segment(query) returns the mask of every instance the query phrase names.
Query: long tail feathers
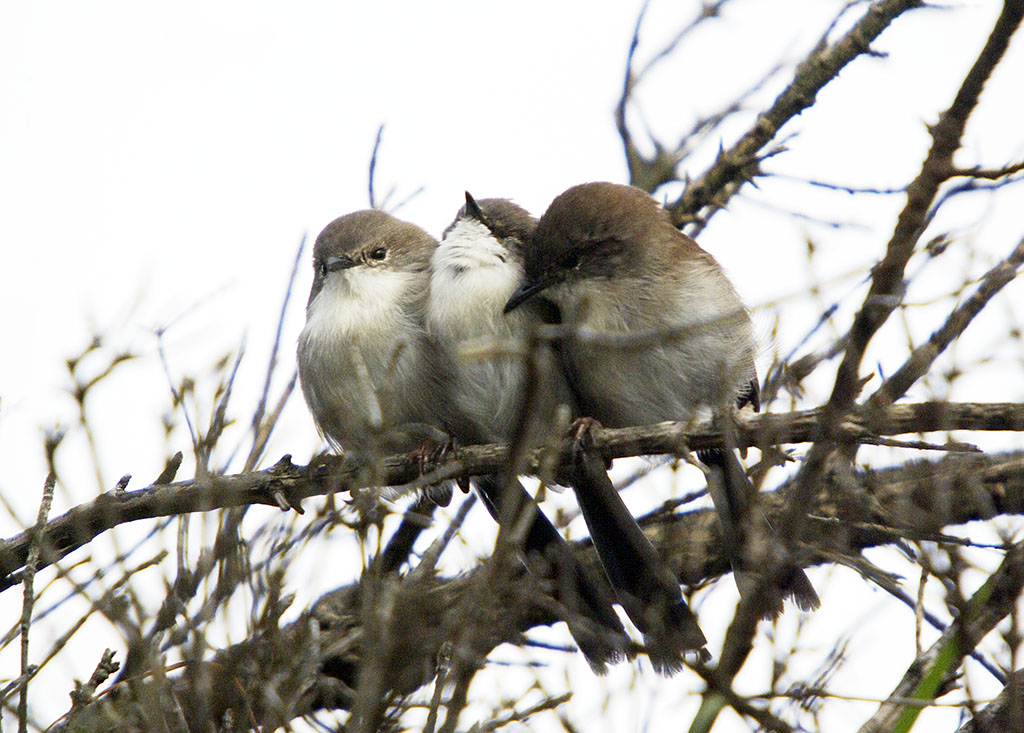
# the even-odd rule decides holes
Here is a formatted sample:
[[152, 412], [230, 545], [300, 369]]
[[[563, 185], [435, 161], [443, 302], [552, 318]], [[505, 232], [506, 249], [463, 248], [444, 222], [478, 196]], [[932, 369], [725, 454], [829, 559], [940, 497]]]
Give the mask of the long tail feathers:
[[652, 664], [659, 673], [669, 675], [681, 669], [685, 653], [696, 652], [703, 659], [710, 658], [705, 648], [706, 639], [694, 615], [683, 599], [677, 579], [662, 561], [657, 552], [626, 507], [608, 477], [602, 459], [580, 450], [575, 462], [571, 483], [604, 569], [620, 603], [628, 616], [643, 635]]
[[[698, 457], [711, 469], [707, 484], [720, 521], [723, 541], [733, 567], [735, 580], [742, 596], [748, 596], [755, 592], [759, 585], [766, 585], [769, 592], [763, 615], [766, 619], [776, 617], [781, 613], [785, 598], [791, 598], [802, 611], [814, 611], [820, 606], [820, 600], [804, 570], [793, 564], [769, 585], [755, 563], [748, 557], [751, 548], [746, 547], [749, 539], [746, 535], [749, 528], [760, 529], [770, 542], [778, 540], [773, 529], [757, 503], [754, 488], [733, 450], [713, 449], [699, 452]], [[755, 522], [761, 522], [763, 526], [756, 528]]]
[[477, 477], [476, 486], [485, 506], [496, 521], [503, 521], [502, 510], [503, 502], [509, 499], [508, 491], [518, 492], [513, 497], [524, 511], [532, 511], [533, 517], [523, 539], [523, 552], [528, 559], [539, 556], [552, 570], [556, 597], [567, 611], [566, 622], [579, 647], [596, 673], [603, 674], [607, 665], [635, 655], [633, 647], [616, 612], [604, 582], [579, 561], [568, 544], [561, 536], [518, 481], [506, 490], [497, 474]]

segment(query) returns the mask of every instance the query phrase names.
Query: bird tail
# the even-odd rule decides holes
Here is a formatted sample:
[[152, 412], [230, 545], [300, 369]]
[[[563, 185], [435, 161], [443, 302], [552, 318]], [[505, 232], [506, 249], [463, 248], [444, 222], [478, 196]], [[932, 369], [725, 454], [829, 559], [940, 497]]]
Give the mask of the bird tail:
[[[634, 657], [633, 645], [613, 607], [613, 603], [602, 579], [576, 557], [568, 543], [563, 539], [519, 481], [515, 480], [506, 488], [497, 473], [476, 477], [476, 488], [487, 510], [496, 521], [516, 523], [522, 512], [531, 512], [533, 517], [522, 540], [523, 553], [530, 567], [545, 567], [551, 570], [549, 577], [554, 581], [554, 595], [567, 612], [565, 619], [572, 635], [594, 671], [603, 675], [607, 664]], [[508, 512], [509, 520], [503, 515], [508, 500], [515, 500], [519, 511]]]
[[767, 583], [758, 569], [764, 564], [752, 562], [751, 548], [746, 546], [750, 539], [750, 530], [762, 530], [762, 534], [771, 542], [779, 541], [770, 523], [757, 504], [755, 490], [733, 450], [725, 449], [710, 449], [698, 452], [698, 457], [709, 468], [708, 487], [719, 518], [723, 542], [732, 565], [737, 586], [742, 596], [748, 597], [763, 585], [768, 594], [763, 616], [767, 618], [775, 618], [781, 613], [785, 599], [790, 597], [802, 611], [814, 611], [820, 606], [820, 599], [803, 569], [791, 563], [780, 576]]
[[677, 579], [661, 559], [653, 545], [637, 524], [608, 477], [603, 459], [580, 448], [575, 458], [570, 481], [604, 569], [620, 603], [630, 619], [642, 633], [652, 665], [661, 674], [670, 675], [681, 669], [685, 653], [696, 652], [705, 661], [711, 658], [705, 648], [707, 642], [696, 618], [683, 599]]

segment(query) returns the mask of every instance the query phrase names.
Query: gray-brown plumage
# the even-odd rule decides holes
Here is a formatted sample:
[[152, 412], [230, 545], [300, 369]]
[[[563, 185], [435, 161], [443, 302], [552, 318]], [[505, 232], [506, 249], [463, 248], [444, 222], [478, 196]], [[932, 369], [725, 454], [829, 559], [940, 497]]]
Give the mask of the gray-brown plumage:
[[332, 445], [365, 459], [415, 449], [442, 424], [441, 407], [444, 375], [423, 326], [423, 311], [429, 287], [429, 264], [438, 242], [420, 228], [377, 210], [362, 210], [332, 221], [318, 236], [313, 250], [314, 279], [306, 311], [307, 321], [299, 339], [297, 355], [302, 391], [319, 429]]
[[572, 187], [554, 200], [540, 221], [526, 265], [528, 286], [511, 302], [516, 303], [541, 290], [561, 308], [563, 322], [596, 334], [624, 337], [618, 346], [599, 339], [576, 338], [567, 342], [567, 354], [586, 413], [610, 428], [689, 419], [700, 406], [719, 408], [731, 403], [756, 377], [754, 336], [748, 313], [718, 263], [691, 239], [674, 228], [667, 214], [644, 190], [605, 182]]
[[433, 256], [430, 293], [426, 313], [427, 329], [445, 351], [451, 374], [451, 387], [454, 403], [471, 425], [464, 426], [461, 432], [477, 432], [475, 442], [508, 442], [512, 440], [521, 405], [526, 371], [524, 360], [516, 352], [523, 340], [542, 318], [537, 302], [507, 315], [503, 311], [505, 302], [524, 282], [524, 251], [537, 222], [528, 212], [509, 200], [493, 198], [476, 201], [467, 193], [467, 201], [445, 233]]
[[[695, 242], [674, 227], [668, 215], [644, 190], [611, 183], [589, 183], [570, 188], [554, 200], [539, 222], [525, 262], [527, 282], [509, 301], [505, 309], [512, 310], [541, 291], [559, 307], [564, 322], [576, 329], [563, 345], [568, 378], [579, 400], [581, 413], [611, 428], [690, 420], [702, 409], [727, 416], [734, 404], [748, 402], [758, 407], [755, 356], [756, 344], [748, 312], [718, 263]], [[737, 569], [746, 571], [741, 549], [744, 524], [748, 519], [752, 491], [732, 450], [704, 454], [715, 480], [708, 483], [724, 526], [723, 536]], [[800, 608], [816, 608], [819, 600], [802, 570], [795, 569], [784, 591], [794, 596]], [[614, 567], [616, 563], [629, 563], [628, 558], [612, 557], [613, 572], [627, 577], [631, 569]], [[663, 627], [672, 625], [662, 616]]]
[[[524, 209], [505, 199], [474, 199], [467, 191], [466, 200], [433, 256], [430, 292], [426, 314], [427, 329], [445, 359], [450, 395], [446, 400], [448, 426], [456, 439], [468, 443], [529, 441], [532, 431], [522, 419], [545, 424], [547, 416], [532, 414], [524, 418], [524, 402], [527, 397], [527, 364], [516, 350], [546, 315], [540, 301], [509, 315], [502, 312], [506, 300], [524, 281], [523, 258], [537, 221]], [[594, 670], [603, 674], [606, 664], [632, 655], [631, 645], [601, 579], [590, 574], [518, 481], [493, 474], [475, 477], [475, 485], [489, 513], [507, 528], [517, 526], [517, 511], [533, 514], [521, 541], [526, 558], [540, 559], [550, 568], [555, 594], [566, 609], [568, 627]], [[544, 410], [568, 397], [558, 393], [542, 395]], [[537, 397], [538, 384], [530, 384], [531, 396]]]

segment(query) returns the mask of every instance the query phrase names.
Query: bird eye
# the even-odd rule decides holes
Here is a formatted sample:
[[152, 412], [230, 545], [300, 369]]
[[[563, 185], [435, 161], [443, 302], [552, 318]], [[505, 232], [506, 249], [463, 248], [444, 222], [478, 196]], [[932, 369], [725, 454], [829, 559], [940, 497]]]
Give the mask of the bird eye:
[[321, 261], [316, 264], [316, 269], [321, 277], [326, 277], [328, 270], [327, 266], [326, 261]]
[[382, 247], [378, 247], [370, 252], [370, 257], [372, 260], [381, 261], [385, 259], [387, 254], [386, 248]]
[[568, 270], [576, 269], [580, 264], [581, 260], [579, 252], [571, 252], [563, 258], [563, 267]]

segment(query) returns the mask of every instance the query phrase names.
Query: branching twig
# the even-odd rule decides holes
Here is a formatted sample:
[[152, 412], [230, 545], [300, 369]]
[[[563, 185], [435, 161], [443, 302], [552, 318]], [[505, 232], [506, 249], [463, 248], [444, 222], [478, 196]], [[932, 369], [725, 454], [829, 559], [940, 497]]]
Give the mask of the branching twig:
[[951, 313], [941, 328], [932, 334], [928, 341], [915, 349], [906, 361], [869, 399], [869, 406], [876, 408], [891, 404], [905, 394], [912, 384], [925, 374], [938, 356], [957, 338], [961, 335], [973, 319], [998, 292], [1017, 275], [1018, 270], [1024, 262], [1024, 238], [1010, 255], [984, 275], [980, 285], [971, 297]]
[[926, 704], [940, 695], [942, 690], [951, 682], [964, 655], [970, 652], [989, 631], [1012, 611], [1024, 587], [1024, 547], [1018, 544], [1010, 548], [1001, 566], [966, 604], [962, 614], [947, 629], [935, 644], [916, 658], [892, 693], [893, 700], [882, 704], [874, 715], [861, 728], [862, 733], [880, 733], [884, 731], [909, 731], [923, 707], [919, 705], [907, 705], [904, 699], [916, 700]]
[[846, 65], [861, 55], [870, 52], [870, 45], [900, 14], [924, 4], [919, 0], [881, 0], [872, 4], [858, 23], [834, 45], [818, 49], [797, 67], [792, 81], [768, 110], [761, 114], [753, 127], [728, 149], [720, 151], [714, 164], [700, 177], [688, 185], [682, 196], [667, 207], [678, 227], [695, 220], [706, 221], [714, 211], [724, 206], [733, 193], [752, 176], [751, 166], [757, 164], [759, 152], [768, 145], [785, 123], [813, 104], [819, 91], [836, 77]]
[[953, 102], [931, 129], [933, 143], [917, 177], [908, 187], [906, 204], [899, 217], [884, 258], [873, 268], [870, 290], [845, 339], [845, 351], [825, 413], [817, 428], [813, 446], [800, 470], [790, 509], [780, 530], [780, 537], [793, 536], [828, 458], [838, 443], [835, 433], [859, 394], [862, 384], [859, 374], [860, 363], [870, 340], [902, 299], [904, 270], [924, 227], [929, 207], [953, 169], [952, 160], [970, 115], [975, 107], [987, 79], [1001, 59], [1024, 13], [1024, 5], [1018, 2], [1007, 2], [981, 53], [964, 80]]
[[21, 683], [19, 691], [18, 718], [19, 733], [28, 733], [28, 685], [34, 671], [30, 669], [29, 654], [29, 639], [35, 596], [34, 581], [41, 548], [44, 541], [43, 536], [52, 502], [56, 478], [52, 471], [46, 479], [35, 525], [30, 532], [31, 536], [23, 583], [24, 588], [22, 613], [20, 625], [21, 645]]

